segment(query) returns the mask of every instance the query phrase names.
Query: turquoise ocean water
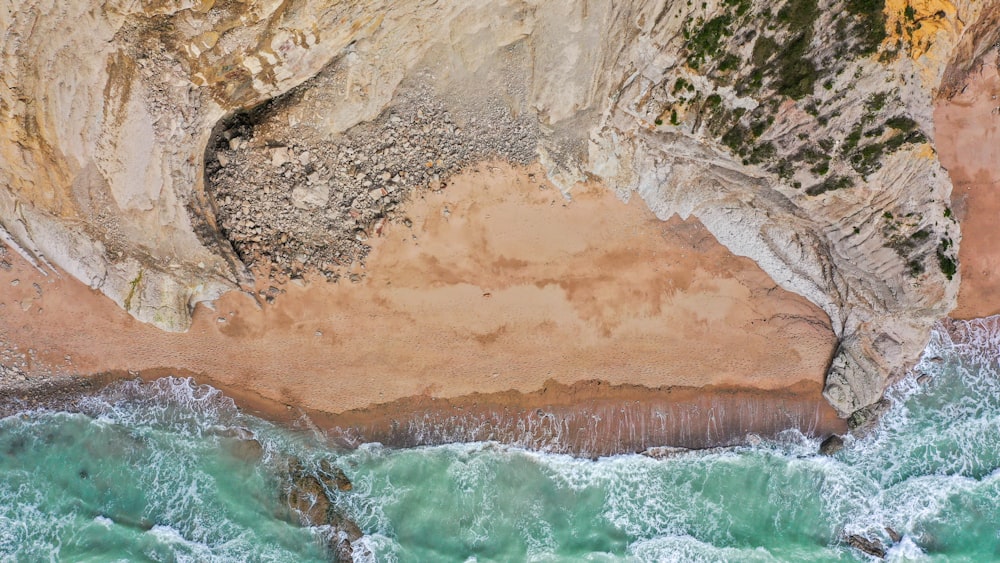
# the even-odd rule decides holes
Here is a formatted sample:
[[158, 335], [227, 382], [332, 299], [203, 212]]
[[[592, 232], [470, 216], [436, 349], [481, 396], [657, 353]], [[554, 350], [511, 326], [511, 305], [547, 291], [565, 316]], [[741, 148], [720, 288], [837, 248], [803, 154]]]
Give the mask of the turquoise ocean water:
[[[287, 484], [278, 469], [291, 454], [313, 468], [324, 458], [341, 467], [354, 483], [352, 492], [330, 492], [332, 503], [359, 524], [365, 535], [354, 547], [358, 561], [847, 561], [867, 559], [840, 541], [844, 534], [862, 534], [891, 546], [888, 560], [987, 561], [1000, 559], [1000, 324], [996, 319], [959, 325], [963, 343], [956, 345], [943, 330], [937, 330], [914, 374], [889, 391], [895, 404], [875, 432], [862, 439], [848, 438], [846, 448], [831, 458], [817, 455], [818, 442], [791, 430], [775, 440], [750, 440], [751, 446], [683, 453], [663, 460], [634, 455], [587, 460], [482, 443], [394, 450], [372, 444], [349, 452], [328, 449], [317, 433], [291, 431], [241, 413], [220, 392], [179, 379], [164, 379], [150, 384], [124, 383], [86, 401], [83, 413], [33, 412], [0, 420], [0, 561], [319, 561], [331, 558], [323, 547], [331, 531], [323, 527], [299, 527], [281, 518], [279, 490]], [[263, 460], [251, 461], [240, 455], [238, 433], [250, 431], [264, 446]], [[902, 540], [892, 545], [886, 526], [902, 534]]]

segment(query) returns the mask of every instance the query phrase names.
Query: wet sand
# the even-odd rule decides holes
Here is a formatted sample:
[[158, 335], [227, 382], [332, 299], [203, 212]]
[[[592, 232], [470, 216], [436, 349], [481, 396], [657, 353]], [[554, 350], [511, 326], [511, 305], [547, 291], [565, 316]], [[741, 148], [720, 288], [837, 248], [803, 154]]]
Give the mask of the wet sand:
[[937, 147], [942, 165], [948, 170], [953, 183], [952, 202], [953, 215], [961, 222], [963, 236], [959, 251], [959, 270], [961, 282], [957, 308], [950, 314], [955, 319], [970, 319], [1000, 314], [1000, 238], [997, 234], [997, 226], [1000, 222], [1000, 144], [1000, 74], [997, 69], [996, 53], [986, 57], [983, 65], [970, 73], [964, 88], [951, 98], [939, 100], [934, 113]]
[[[542, 172], [485, 164], [453, 178], [444, 190], [423, 192], [406, 206], [406, 219], [384, 225], [364, 268], [354, 265], [357, 282], [291, 282], [276, 288], [274, 303], [261, 305], [246, 294], [230, 293], [217, 302], [214, 311], [199, 305], [190, 332], [170, 335], [132, 319], [103, 296], [66, 276], [42, 276], [19, 261], [11, 272], [0, 272], [0, 338], [27, 356], [29, 374], [53, 371], [84, 374], [132, 370], [149, 374], [192, 373], [274, 418], [302, 411], [357, 438], [406, 444], [435, 424], [442, 429], [463, 427], [455, 412], [492, 427], [518, 428], [549, 412], [590, 451], [630, 450], [680, 439], [680, 445], [710, 445], [727, 437], [796, 426], [822, 434], [844, 428], [821, 396], [822, 381], [836, 343], [825, 314], [803, 298], [780, 289], [751, 260], [731, 255], [695, 220], [658, 221], [639, 200], [625, 205], [599, 186], [577, 186], [569, 201], [544, 181]], [[618, 446], [599, 446], [601, 432]], [[460, 439], [488, 438], [482, 431]]]

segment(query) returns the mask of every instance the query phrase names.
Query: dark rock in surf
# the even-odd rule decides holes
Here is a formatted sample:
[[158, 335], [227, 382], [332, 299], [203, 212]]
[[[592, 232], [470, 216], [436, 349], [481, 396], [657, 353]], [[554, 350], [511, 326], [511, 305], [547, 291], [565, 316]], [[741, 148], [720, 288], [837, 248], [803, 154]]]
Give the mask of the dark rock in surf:
[[886, 550], [883, 544], [877, 539], [871, 540], [859, 535], [849, 535], [844, 538], [848, 545], [869, 555], [879, 558], [884, 558], [886, 554]]
[[844, 448], [844, 441], [842, 437], [836, 434], [832, 434], [821, 442], [819, 449], [819, 454], [827, 456], [832, 456]]
[[341, 469], [332, 465], [329, 461], [324, 459], [320, 462], [319, 479], [331, 490], [335, 488], [340, 491], [347, 492], [353, 490], [353, 485], [349, 479]]
[[902, 539], [902, 535], [890, 527], [885, 527], [885, 530], [888, 535], [893, 543], [899, 543]]
[[875, 403], [857, 410], [850, 415], [847, 420], [849, 429], [857, 436], [865, 434], [873, 428], [882, 414], [892, 405], [887, 399], [882, 399]]
[[350, 482], [340, 469], [324, 460], [317, 475], [308, 471], [299, 460], [292, 458], [288, 460], [287, 472], [289, 484], [282, 492], [282, 501], [289, 510], [289, 519], [294, 522], [309, 526], [330, 526], [333, 532], [329, 543], [329, 547], [336, 561], [347, 562], [353, 561], [353, 543], [363, 535], [357, 524], [341, 514], [331, 502], [326, 492], [336, 490], [345, 491], [351, 488]]
[[641, 452], [641, 455], [656, 459], [665, 459], [675, 457], [690, 452], [687, 448], [667, 446], [653, 446]]

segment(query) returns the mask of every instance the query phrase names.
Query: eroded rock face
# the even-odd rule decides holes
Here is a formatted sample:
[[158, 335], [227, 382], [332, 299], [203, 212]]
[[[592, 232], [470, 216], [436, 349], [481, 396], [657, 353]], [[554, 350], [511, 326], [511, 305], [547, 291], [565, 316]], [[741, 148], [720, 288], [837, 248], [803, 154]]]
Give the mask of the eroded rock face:
[[[931, 100], [953, 52], [975, 55], [977, 42], [962, 39], [966, 24], [981, 38], [990, 34], [974, 23], [992, 11], [982, 2], [921, 2], [913, 13], [891, 0], [882, 14], [860, 11], [853, 0], [823, 1], [686, 3], [647, 0], [547, 2], [520, 0], [468, 3], [295, 0], [176, 0], [151, 3], [21, 0], [0, 10], [3, 35], [0, 93], [0, 233], [43, 267], [47, 260], [99, 289], [138, 318], [173, 331], [187, 328], [192, 306], [249, 281], [246, 262], [264, 260], [299, 269], [313, 268], [335, 278], [342, 263], [364, 257], [364, 239], [405, 200], [405, 191], [447, 178], [458, 166], [484, 157], [538, 158], [569, 198], [575, 181], [596, 176], [623, 198], [639, 195], [660, 217], [696, 215], [732, 252], [754, 259], [777, 283], [812, 300], [828, 313], [842, 342], [828, 374], [827, 397], [844, 415], [878, 401], [889, 378], [899, 375], [923, 347], [932, 322], [953, 308], [958, 280], [953, 274], [959, 230], [946, 211], [951, 185], [932, 148]], [[260, 117], [242, 131], [235, 117], [249, 111]], [[288, 227], [309, 218], [302, 233]]]

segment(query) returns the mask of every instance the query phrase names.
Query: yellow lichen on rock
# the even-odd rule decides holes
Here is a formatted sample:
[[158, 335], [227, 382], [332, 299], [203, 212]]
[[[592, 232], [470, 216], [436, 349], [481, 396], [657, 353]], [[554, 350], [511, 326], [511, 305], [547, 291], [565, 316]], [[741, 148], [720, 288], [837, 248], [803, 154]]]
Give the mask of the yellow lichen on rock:
[[949, 46], [958, 38], [964, 26], [959, 18], [956, 6], [948, 0], [886, 0], [885, 5], [887, 32], [887, 41], [892, 45], [898, 45], [901, 41], [908, 46], [908, 55], [915, 60], [927, 55], [933, 55], [935, 43], [942, 40]]

